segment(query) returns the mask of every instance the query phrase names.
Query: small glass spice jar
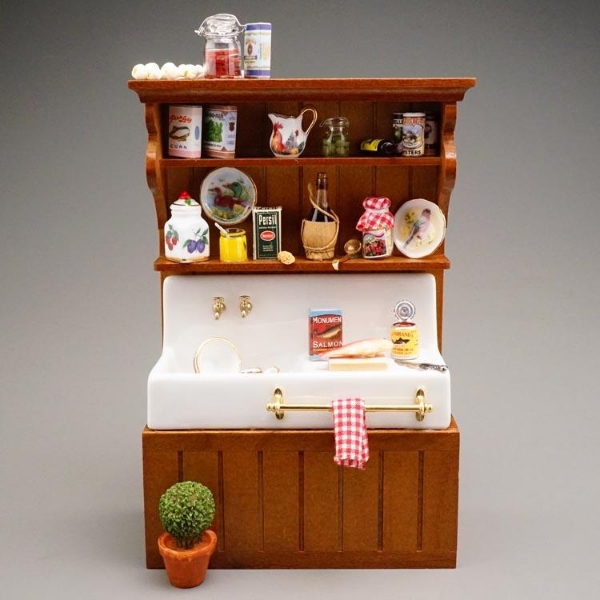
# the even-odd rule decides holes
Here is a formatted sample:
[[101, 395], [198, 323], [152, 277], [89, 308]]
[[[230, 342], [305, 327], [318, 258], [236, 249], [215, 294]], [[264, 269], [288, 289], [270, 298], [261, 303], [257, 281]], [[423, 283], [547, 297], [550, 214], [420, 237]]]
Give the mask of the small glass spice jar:
[[204, 261], [209, 258], [209, 226], [202, 216], [201, 206], [186, 192], [182, 192], [178, 199], [170, 207], [172, 216], [164, 225], [165, 257], [174, 262], [187, 263]]
[[389, 208], [391, 204], [390, 200], [385, 197], [367, 197], [363, 203], [365, 211], [361, 216], [357, 224], [356, 229], [362, 232], [362, 256], [367, 259], [387, 257], [391, 255], [394, 247], [392, 233], [394, 225], [394, 217]]

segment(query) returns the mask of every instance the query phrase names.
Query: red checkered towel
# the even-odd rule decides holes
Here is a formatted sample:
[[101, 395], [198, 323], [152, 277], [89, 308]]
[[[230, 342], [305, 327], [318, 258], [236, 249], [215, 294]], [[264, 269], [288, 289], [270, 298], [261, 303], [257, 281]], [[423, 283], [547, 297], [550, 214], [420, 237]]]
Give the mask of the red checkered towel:
[[369, 457], [368, 437], [366, 425], [364, 400], [357, 398], [337, 399], [332, 402], [336, 453], [333, 461], [337, 464], [343, 466], [364, 469]]

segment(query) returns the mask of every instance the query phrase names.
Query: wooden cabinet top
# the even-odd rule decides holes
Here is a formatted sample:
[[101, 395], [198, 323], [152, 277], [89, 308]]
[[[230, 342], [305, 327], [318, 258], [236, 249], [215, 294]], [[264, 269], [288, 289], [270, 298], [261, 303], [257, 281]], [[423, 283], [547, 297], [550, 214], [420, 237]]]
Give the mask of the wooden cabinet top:
[[378, 101], [425, 101], [454, 102], [462, 100], [466, 92], [475, 85], [477, 79], [471, 78], [332, 78], [310, 79], [306, 78], [282, 79], [202, 79], [192, 80], [132, 80], [128, 82], [129, 88], [136, 92], [143, 103], [180, 102], [221, 99], [226, 95], [231, 101], [306, 100], [348, 100], [366, 98]]

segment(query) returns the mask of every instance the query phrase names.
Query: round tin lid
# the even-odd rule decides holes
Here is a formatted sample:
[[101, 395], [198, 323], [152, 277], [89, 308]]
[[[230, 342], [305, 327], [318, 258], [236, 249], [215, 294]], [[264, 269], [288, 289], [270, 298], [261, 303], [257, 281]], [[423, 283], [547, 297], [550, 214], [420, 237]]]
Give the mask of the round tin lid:
[[400, 300], [396, 305], [394, 309], [394, 313], [398, 320], [403, 322], [406, 321], [410, 321], [414, 316], [416, 311], [414, 305], [411, 301], [407, 300]]

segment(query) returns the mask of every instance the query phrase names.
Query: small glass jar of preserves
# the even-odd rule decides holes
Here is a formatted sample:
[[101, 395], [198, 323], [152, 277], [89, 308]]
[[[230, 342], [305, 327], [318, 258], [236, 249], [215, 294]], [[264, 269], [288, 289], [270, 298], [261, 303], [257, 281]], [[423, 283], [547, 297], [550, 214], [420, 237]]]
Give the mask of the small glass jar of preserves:
[[220, 255], [220, 261], [225, 262], [234, 263], [245, 262], [248, 260], [247, 251], [247, 240], [245, 230], [240, 228], [228, 228], [224, 230], [221, 230], [219, 243]]
[[233, 14], [219, 13], [205, 19], [196, 33], [205, 38], [205, 78], [243, 78], [241, 44], [239, 36], [244, 30], [243, 26]]
[[322, 155], [326, 157], [341, 157], [348, 156], [350, 152], [349, 133], [349, 120], [344, 117], [331, 117], [323, 121], [319, 126], [325, 128], [322, 144]]
[[356, 229], [362, 232], [362, 256], [367, 259], [388, 257], [392, 254], [393, 248], [393, 238], [392, 233], [394, 225], [394, 216], [389, 210], [391, 203], [389, 199], [385, 197], [367, 197], [362, 204], [366, 211], [361, 216], [357, 224]]

